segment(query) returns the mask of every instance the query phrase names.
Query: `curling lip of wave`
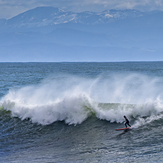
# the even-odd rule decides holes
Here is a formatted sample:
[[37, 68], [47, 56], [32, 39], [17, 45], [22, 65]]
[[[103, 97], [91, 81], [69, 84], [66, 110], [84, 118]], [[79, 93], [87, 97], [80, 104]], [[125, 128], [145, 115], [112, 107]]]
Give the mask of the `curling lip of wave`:
[[[118, 122], [122, 123], [124, 119], [123, 118], [124, 115], [135, 118], [138, 117], [156, 115], [160, 114], [163, 110], [162, 99], [162, 94], [159, 87], [158, 83], [159, 79], [153, 79], [149, 77], [138, 74], [121, 74], [117, 75], [112, 75], [107, 78], [100, 77], [95, 79], [78, 78], [74, 76], [69, 76], [65, 81], [66, 75], [62, 80], [58, 79], [46, 79], [40, 84], [36, 86], [32, 86], [24, 87], [20, 89], [11, 89], [8, 94], [1, 99], [1, 103], [5, 110], [11, 111], [12, 116], [18, 117], [22, 119], [30, 119], [34, 123], [45, 125], [50, 124], [57, 121], [64, 121], [68, 124], [72, 124], [76, 125], [81, 123], [91, 115], [94, 114], [98, 118], [107, 120], [111, 122]], [[100, 105], [97, 101], [102, 101]], [[134, 105], [130, 104], [134, 102]], [[109, 102], [108, 104], [103, 104]]]

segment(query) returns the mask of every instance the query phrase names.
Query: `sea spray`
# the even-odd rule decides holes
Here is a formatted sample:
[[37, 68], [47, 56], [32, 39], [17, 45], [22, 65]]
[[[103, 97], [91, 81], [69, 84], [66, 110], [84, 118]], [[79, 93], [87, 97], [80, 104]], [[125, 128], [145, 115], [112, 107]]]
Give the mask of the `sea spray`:
[[25, 87], [18, 89], [11, 89], [7, 95], [2, 98], [1, 102], [4, 108], [11, 111], [12, 116], [21, 118], [22, 120], [26, 119], [30, 119], [33, 123], [37, 123], [45, 125], [50, 124], [56, 121], [64, 121], [68, 124], [74, 124], [74, 125], [82, 123], [91, 113], [90, 106], [91, 101], [87, 93], [88, 84], [91, 84], [87, 79], [87, 82], [81, 82], [81, 79], [72, 77], [74, 78], [71, 80], [57, 80], [47, 79], [43, 80], [41, 84], [30, 86]]
[[[135, 118], [160, 114], [163, 110], [162, 100], [163, 96], [161, 90], [159, 78], [152, 78], [144, 75], [138, 74], [103, 74], [96, 78], [85, 78], [69, 75], [62, 74], [62, 75], [56, 77], [52, 77], [44, 79], [40, 84], [28, 86], [17, 89], [11, 88], [8, 93], [1, 99], [1, 103], [5, 110], [11, 111], [12, 116], [21, 118], [22, 120], [26, 119], [30, 119], [34, 123], [45, 125], [50, 124], [57, 121], [64, 121], [68, 124], [72, 124], [76, 125], [81, 123], [91, 115], [95, 115], [97, 118], [106, 120], [112, 122], [117, 122], [121, 123], [124, 121], [123, 116], [125, 115], [130, 118]], [[104, 104], [102, 107], [100, 103]]]

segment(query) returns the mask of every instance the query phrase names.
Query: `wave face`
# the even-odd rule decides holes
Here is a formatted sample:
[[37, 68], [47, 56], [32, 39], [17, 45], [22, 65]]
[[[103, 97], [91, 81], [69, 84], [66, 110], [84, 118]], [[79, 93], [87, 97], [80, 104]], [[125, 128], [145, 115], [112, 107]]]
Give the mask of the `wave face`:
[[[106, 73], [93, 78], [89, 77], [80, 77], [73, 75], [61, 74], [57, 77], [53, 76], [43, 79], [40, 84], [35, 84], [18, 88], [12, 88], [6, 95], [2, 97], [0, 102], [4, 110], [9, 111], [13, 117], [17, 117], [23, 120], [28, 119], [33, 123], [48, 125], [58, 121], [65, 121], [66, 124], [75, 125], [80, 124], [90, 116], [94, 116], [98, 118], [112, 122], [122, 123], [124, 121], [123, 116], [126, 115], [129, 119], [134, 121], [133, 127], [137, 127], [158, 119], [162, 118], [163, 106], [163, 95], [162, 91], [163, 81], [162, 77], [156, 77], [134, 73], [126, 73], [106, 74]], [[147, 118], [142, 120], [143, 116]]]

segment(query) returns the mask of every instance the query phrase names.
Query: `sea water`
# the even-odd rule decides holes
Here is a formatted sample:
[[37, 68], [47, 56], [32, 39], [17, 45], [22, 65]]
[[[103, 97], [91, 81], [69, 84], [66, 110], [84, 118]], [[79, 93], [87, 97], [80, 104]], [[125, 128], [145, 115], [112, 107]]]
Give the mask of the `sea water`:
[[[121, 62], [99, 63], [90, 63], [82, 62], [68, 63], [64, 62], [62, 63], [0, 63], [0, 162], [21, 162], [45, 162], [112, 162], [163, 162], [163, 78], [163, 62]], [[124, 128], [124, 114], [130, 121], [131, 129], [126, 131], [115, 131], [116, 128]]]

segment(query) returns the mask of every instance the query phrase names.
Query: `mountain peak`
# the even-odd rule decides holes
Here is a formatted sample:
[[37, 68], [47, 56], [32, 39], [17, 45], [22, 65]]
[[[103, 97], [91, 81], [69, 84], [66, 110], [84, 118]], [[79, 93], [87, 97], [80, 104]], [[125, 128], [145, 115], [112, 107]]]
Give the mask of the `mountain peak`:
[[29, 26], [38, 25], [42, 22], [42, 23], [46, 21], [46, 20], [50, 22], [54, 17], [59, 17], [57, 16], [64, 14], [62, 13], [66, 13], [64, 11], [57, 8], [44, 6], [45, 7], [38, 7], [27, 11], [16, 16], [12, 18], [7, 21], [7, 25], [15, 25], [13, 26], [18, 25], [19, 27], [22, 26], [27, 26], [25, 25]]
[[64, 11], [58, 8], [46, 6], [41, 6], [43, 7], [38, 7], [27, 11], [16, 16], [6, 21], [6, 26], [11, 27], [39, 27], [50, 26], [58, 24], [63, 24], [68, 23], [70, 22], [90, 25], [103, 23], [104, 24], [119, 20], [125, 19], [128, 18], [133, 18], [143, 16], [145, 13], [140, 12], [136, 10], [106, 10], [102, 12], [92, 12], [90, 11], [78, 13]]

